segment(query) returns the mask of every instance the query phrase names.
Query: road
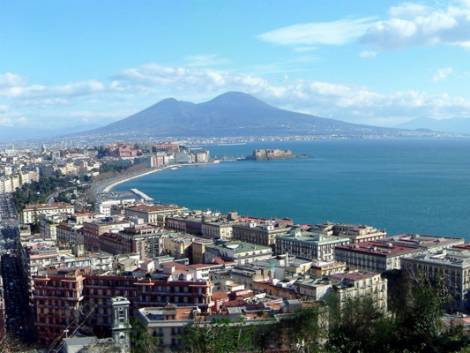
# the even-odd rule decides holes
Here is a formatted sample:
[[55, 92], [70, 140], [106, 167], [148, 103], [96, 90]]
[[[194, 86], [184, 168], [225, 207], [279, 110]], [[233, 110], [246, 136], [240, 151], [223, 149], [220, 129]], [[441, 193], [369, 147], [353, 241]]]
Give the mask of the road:
[[0, 271], [3, 281], [5, 308], [7, 320], [7, 332], [12, 336], [24, 342], [30, 342], [34, 338], [29, 303], [26, 282], [23, 275], [21, 262], [17, 252], [17, 243], [19, 239], [18, 219], [16, 209], [11, 195], [2, 195], [0, 197], [0, 254], [1, 258], [0, 265]]
[[16, 243], [18, 239], [18, 220], [16, 208], [11, 195], [7, 194], [1, 194], [0, 197], [0, 256], [10, 250], [16, 249]]
[[10, 194], [0, 194], [0, 229], [7, 227], [13, 227], [13, 228], [18, 226], [18, 221], [16, 208], [14, 203], [13, 198]]
[[33, 332], [31, 325], [32, 322], [30, 314], [30, 310], [25, 282], [22, 275], [20, 262], [18, 257], [14, 252], [2, 255], [1, 266], [1, 270], [3, 279], [4, 291], [5, 308], [7, 319], [7, 332], [12, 336], [17, 338], [23, 342], [31, 342], [33, 338]]

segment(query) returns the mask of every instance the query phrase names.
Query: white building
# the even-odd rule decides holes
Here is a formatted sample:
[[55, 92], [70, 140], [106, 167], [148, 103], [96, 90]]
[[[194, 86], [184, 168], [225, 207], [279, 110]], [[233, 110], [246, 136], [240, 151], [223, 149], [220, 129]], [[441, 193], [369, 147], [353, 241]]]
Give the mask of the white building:
[[447, 249], [437, 253], [431, 253], [419, 254], [414, 256], [401, 259], [402, 269], [415, 276], [423, 275], [432, 280], [441, 279], [448, 293], [452, 296], [453, 300], [452, 306], [458, 310], [470, 309], [470, 246], [466, 245], [462, 245], [451, 249]]
[[246, 264], [261, 260], [267, 260], [271, 258], [272, 254], [272, 250], [270, 247], [261, 245], [237, 241], [233, 241], [217, 244], [210, 244], [206, 246], [206, 250], [204, 256], [205, 263], [210, 263], [218, 257], [228, 261], [233, 261], [239, 264]]
[[287, 253], [294, 256], [310, 260], [330, 261], [334, 260], [334, 254], [336, 246], [349, 244], [350, 240], [348, 237], [342, 237], [326, 235], [321, 233], [315, 233], [306, 231], [296, 228], [286, 235], [281, 235], [276, 238], [276, 254], [283, 254]]
[[62, 215], [70, 215], [74, 214], [75, 210], [73, 205], [68, 204], [64, 203], [54, 203], [52, 204], [32, 204], [26, 205], [21, 214], [22, 223], [26, 224], [30, 224], [37, 223], [41, 215], [47, 216]]

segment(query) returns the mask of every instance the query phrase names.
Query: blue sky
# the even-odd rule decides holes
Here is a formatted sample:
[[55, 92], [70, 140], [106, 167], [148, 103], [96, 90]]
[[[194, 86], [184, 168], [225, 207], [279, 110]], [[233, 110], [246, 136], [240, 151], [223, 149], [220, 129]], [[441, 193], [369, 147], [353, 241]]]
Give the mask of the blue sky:
[[416, 118], [429, 117], [440, 119], [470, 117], [470, 5], [470, 1], [426, 1], [418, 2], [384, 1], [227, 1], [33, 1], [0, 1], [0, 126], [54, 128], [101, 125], [124, 117], [169, 96], [184, 100], [203, 101], [228, 90], [239, 90], [251, 93], [272, 104], [317, 115], [361, 123], [391, 126]]

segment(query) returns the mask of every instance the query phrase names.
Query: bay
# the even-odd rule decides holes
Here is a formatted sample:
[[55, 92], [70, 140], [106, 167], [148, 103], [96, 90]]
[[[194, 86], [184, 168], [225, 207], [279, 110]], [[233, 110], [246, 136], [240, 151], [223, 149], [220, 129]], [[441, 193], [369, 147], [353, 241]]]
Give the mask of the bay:
[[180, 204], [193, 209], [210, 209], [224, 212], [235, 210], [241, 214], [264, 217], [291, 217], [298, 223], [336, 222], [369, 224], [387, 230], [390, 234], [411, 233], [463, 236], [470, 240], [470, 140], [440, 140], [436, 139], [410, 140], [332, 140], [309, 142], [277, 142], [224, 146], [207, 146], [212, 155], [237, 157], [248, 155], [256, 148], [287, 148], [298, 154], [306, 154], [306, 158], [270, 161], [236, 161], [197, 167], [188, 167], [164, 171], [127, 182], [116, 187], [115, 191], [136, 188], [148, 194], [159, 202]]

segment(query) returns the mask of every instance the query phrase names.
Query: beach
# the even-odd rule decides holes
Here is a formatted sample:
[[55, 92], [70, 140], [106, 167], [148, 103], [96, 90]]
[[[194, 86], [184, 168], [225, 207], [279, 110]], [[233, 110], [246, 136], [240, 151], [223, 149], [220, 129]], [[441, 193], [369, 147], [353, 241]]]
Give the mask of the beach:
[[113, 188], [119, 185], [135, 179], [139, 178], [162, 171], [169, 169], [192, 166], [200, 166], [210, 164], [212, 163], [189, 163], [170, 165], [160, 168], [147, 168], [134, 173], [126, 174], [117, 176], [106, 180], [102, 180], [96, 183], [93, 188], [95, 193], [107, 192], [111, 192]]

